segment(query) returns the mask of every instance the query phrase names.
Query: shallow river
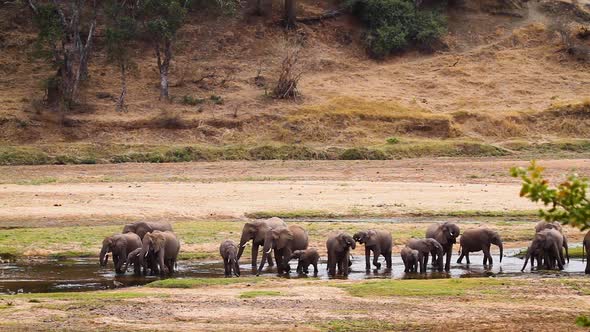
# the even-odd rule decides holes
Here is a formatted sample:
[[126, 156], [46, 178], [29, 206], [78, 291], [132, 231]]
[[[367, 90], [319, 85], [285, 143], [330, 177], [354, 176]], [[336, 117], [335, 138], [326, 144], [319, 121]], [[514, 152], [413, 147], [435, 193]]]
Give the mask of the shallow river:
[[[125, 275], [119, 276], [115, 275], [110, 261], [108, 268], [100, 268], [97, 258], [80, 258], [63, 260], [25, 260], [14, 263], [6, 263], [0, 264], [0, 293], [28, 292], [51, 292], [92, 290], [141, 285], [157, 280], [159, 277], [135, 277], [131, 271]], [[351, 279], [392, 278], [398, 279], [421, 278], [450, 278], [493, 276], [513, 276], [553, 277], [573, 275], [583, 275], [585, 264], [580, 260], [572, 260], [565, 267], [565, 271], [537, 271], [529, 272], [529, 266], [524, 274], [520, 270], [524, 261], [515, 257], [504, 257], [502, 263], [498, 263], [498, 256], [494, 255], [494, 266], [486, 269], [482, 264], [483, 256], [471, 254], [471, 265], [459, 264], [455, 263], [457, 256], [453, 255], [450, 273], [444, 273], [434, 272], [429, 269], [425, 275], [403, 273], [404, 267], [399, 256], [393, 258], [393, 268], [389, 271], [383, 270], [366, 272], [364, 268], [364, 256], [353, 256], [352, 273], [347, 277]], [[221, 261], [198, 262], [194, 261], [180, 261], [178, 265], [178, 271], [173, 278], [202, 277], [223, 278], [223, 265]], [[322, 279], [328, 279], [325, 261], [318, 265], [319, 270], [318, 277]], [[242, 276], [250, 276], [254, 274], [249, 263], [241, 265]], [[292, 270], [289, 278], [304, 278], [307, 276], [298, 276], [294, 270], [297, 264], [295, 260], [291, 262]], [[260, 277], [276, 275], [276, 269], [267, 267]], [[508, 254], [515, 252], [506, 250]], [[310, 266], [310, 274], [314, 268]], [[385, 263], [380, 259], [384, 268]]]

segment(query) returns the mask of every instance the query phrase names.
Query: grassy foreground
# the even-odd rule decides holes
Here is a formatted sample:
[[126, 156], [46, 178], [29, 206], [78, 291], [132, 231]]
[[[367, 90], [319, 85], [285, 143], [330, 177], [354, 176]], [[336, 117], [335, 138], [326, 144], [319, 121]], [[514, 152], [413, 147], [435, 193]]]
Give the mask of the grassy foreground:
[[[571, 331], [584, 330], [575, 325], [577, 318], [586, 316], [589, 312], [585, 305], [590, 288], [590, 280], [583, 278], [547, 279], [493, 278], [475, 278], [420, 280], [375, 280], [369, 281], [325, 280], [294, 280], [274, 278], [246, 278], [208, 279], [184, 279], [182, 289], [168, 288], [176, 282], [171, 279], [130, 290], [99, 291], [78, 293], [30, 294], [0, 296], [0, 328], [4, 329], [131, 330], [142, 328], [161, 329], [172, 326], [178, 329], [219, 331], [231, 329], [247, 331], [299, 330], [308, 331], [389, 331], [431, 330], [443, 327], [454, 330], [474, 330], [475, 322], [485, 321], [485, 330], [524, 330], [549, 331], [557, 329]], [[232, 320], [218, 320], [220, 312], [232, 316]], [[137, 307], [150, 314], [137, 318]], [[536, 319], [525, 319], [534, 311]]]

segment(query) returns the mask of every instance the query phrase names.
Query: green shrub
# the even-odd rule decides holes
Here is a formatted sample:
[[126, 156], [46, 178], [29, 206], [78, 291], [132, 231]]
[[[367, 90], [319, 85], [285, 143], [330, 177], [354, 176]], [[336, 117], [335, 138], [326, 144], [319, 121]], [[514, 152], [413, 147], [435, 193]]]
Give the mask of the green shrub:
[[386, 160], [388, 159], [386, 155], [383, 151], [379, 150], [363, 148], [351, 148], [344, 150], [340, 156], [340, 160]]
[[401, 51], [411, 46], [415, 46], [425, 49], [432, 49], [432, 44], [440, 38], [446, 31], [446, 19], [439, 11], [421, 10], [416, 9], [413, 1], [409, 0], [352, 0], [347, 3], [354, 15], [358, 16], [368, 29], [365, 35], [365, 39], [369, 52], [376, 57], [383, 57], [392, 53]]
[[400, 140], [396, 137], [390, 137], [386, 139], [386, 142], [389, 144], [396, 144], [400, 142]]
[[195, 106], [199, 104], [201, 104], [205, 102], [205, 99], [199, 98], [198, 97], [196, 98], [192, 96], [188, 95], [184, 95], [181, 100], [181, 103], [185, 105], [188, 105]]

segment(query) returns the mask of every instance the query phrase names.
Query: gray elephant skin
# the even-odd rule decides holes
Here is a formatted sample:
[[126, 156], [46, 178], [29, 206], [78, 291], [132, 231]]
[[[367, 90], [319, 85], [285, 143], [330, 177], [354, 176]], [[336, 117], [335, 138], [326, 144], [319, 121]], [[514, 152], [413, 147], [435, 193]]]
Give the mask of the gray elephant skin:
[[423, 239], [410, 239], [407, 244], [407, 247], [418, 251], [418, 262], [420, 270], [420, 273], [425, 273], [427, 268], [428, 258], [429, 253], [432, 253], [433, 259], [433, 266], [437, 268], [439, 272], [443, 272], [443, 248], [441, 244], [434, 239], [430, 238]]
[[[445, 222], [438, 224], [434, 224], [428, 227], [426, 231], [426, 238], [432, 238], [439, 242], [443, 248], [444, 254], [446, 257], [444, 268], [446, 272], [450, 271], [450, 264], [452, 253], [453, 244], [455, 244], [457, 238], [460, 234], [460, 230], [458, 226], [454, 223], [450, 222]], [[436, 258], [433, 252], [433, 265]]]
[[[558, 231], [562, 234], [563, 238], [563, 248], [565, 251], [565, 257], [567, 261], [568, 264], [569, 262], [569, 252], [567, 238], [563, 232], [563, 230], [562, 225], [558, 222], [551, 222], [541, 221], [535, 225], [535, 233], [537, 233], [545, 229], [554, 229]], [[562, 265], [566, 263], [565, 259], [562, 263]]]
[[328, 266], [327, 266], [329, 275], [334, 276], [336, 275], [336, 268], [338, 268], [338, 274], [347, 276], [349, 273], [351, 263], [350, 258], [350, 249], [355, 249], [356, 243], [351, 235], [344, 233], [338, 233], [340, 234], [333, 235], [328, 238], [326, 245], [328, 256]]
[[404, 272], [408, 273], [413, 273], [418, 272], [418, 268], [420, 259], [420, 255], [418, 251], [414, 249], [412, 249], [406, 246], [401, 250], [400, 255], [404, 264]]
[[[252, 259], [251, 264], [254, 269], [257, 265], [257, 259], [259, 247], [264, 245], [266, 233], [270, 230], [279, 227], [287, 227], [287, 224], [280, 218], [274, 217], [266, 220], [260, 220], [250, 221], [245, 224], [242, 230], [242, 233], [239, 245], [239, 251], [237, 257], [238, 261], [240, 259], [247, 244], [252, 239]], [[269, 253], [267, 260], [269, 266], [273, 266], [272, 255]]]
[[319, 254], [316, 249], [311, 248], [304, 250], [295, 250], [292, 254], [291, 259], [297, 259], [298, 261], [297, 269], [297, 273], [302, 274], [309, 274], [309, 267], [311, 264], [314, 268], [314, 275], [317, 275], [318, 271], [318, 267], [317, 266], [320, 258]]
[[147, 261], [146, 258], [149, 253], [154, 253], [157, 266], [161, 275], [167, 274], [171, 275], [174, 271], [174, 267], [177, 259], [180, 248], [180, 244], [176, 236], [173, 232], [167, 231], [162, 232], [157, 230], [150, 233], [145, 234], [142, 243], [142, 247], [140, 255], [144, 269], [148, 267], [146, 265]]
[[555, 263], [557, 263], [557, 267], [561, 270], [563, 269], [563, 255], [562, 251], [563, 243], [563, 237], [561, 233], [555, 229], [544, 229], [536, 234], [528, 249], [524, 264], [521, 270], [522, 272], [526, 268], [528, 261], [531, 257], [535, 257], [539, 260], [541, 257], [547, 269], [555, 269]]
[[271, 252], [274, 251], [278, 274], [287, 273], [290, 271], [289, 261], [293, 252], [297, 250], [305, 250], [308, 246], [308, 234], [302, 227], [295, 225], [291, 225], [287, 227], [280, 227], [274, 228], [266, 232], [262, 259], [257, 272], [257, 276], [260, 274]]
[[115, 267], [116, 274], [126, 273], [123, 267], [127, 260], [128, 253], [133, 251], [141, 246], [141, 241], [138, 235], [134, 233], [127, 233], [125, 234], [118, 234], [108, 237], [103, 240], [102, 248], [100, 253], [99, 260], [102, 267], [106, 267], [108, 260], [108, 252], [112, 253], [113, 260]]
[[238, 247], [232, 240], [227, 240], [221, 243], [219, 251], [224, 263], [224, 273], [226, 277], [230, 277], [233, 273], [236, 277], [240, 277], [240, 269], [237, 258]]
[[156, 230], [161, 231], [173, 231], [172, 226], [167, 222], [152, 222], [140, 221], [129, 224], [126, 224], [123, 229], [122, 233], [129, 233], [129, 232], [137, 234], [142, 241], [145, 235], [146, 234], [152, 232]]
[[470, 264], [469, 253], [474, 252], [483, 251], [484, 256], [483, 261], [483, 265], [493, 265], [493, 260], [490, 252], [491, 244], [498, 246], [500, 251], [499, 261], [502, 262], [503, 252], [503, 243], [501, 237], [498, 232], [492, 230], [484, 227], [481, 228], [469, 229], [463, 232], [460, 239], [460, 255], [456, 263], [461, 263], [465, 256], [467, 264]]
[[353, 239], [360, 244], [365, 244], [365, 254], [366, 270], [370, 270], [370, 255], [373, 251], [373, 264], [377, 269], [381, 269], [381, 265], [378, 261], [378, 257], [382, 255], [385, 259], [387, 269], [391, 269], [392, 265], [392, 248], [393, 242], [391, 234], [389, 232], [381, 230], [367, 230], [363, 231], [359, 231], [353, 235]]

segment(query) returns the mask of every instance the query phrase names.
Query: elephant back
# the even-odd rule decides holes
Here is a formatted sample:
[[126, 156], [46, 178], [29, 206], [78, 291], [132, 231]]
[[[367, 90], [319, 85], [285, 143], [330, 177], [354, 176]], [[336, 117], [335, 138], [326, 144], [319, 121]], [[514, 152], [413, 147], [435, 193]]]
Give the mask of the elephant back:
[[293, 234], [292, 246], [292, 250], [305, 250], [308, 248], [309, 240], [307, 231], [301, 227], [297, 225], [292, 225], [288, 227], [289, 231]]

